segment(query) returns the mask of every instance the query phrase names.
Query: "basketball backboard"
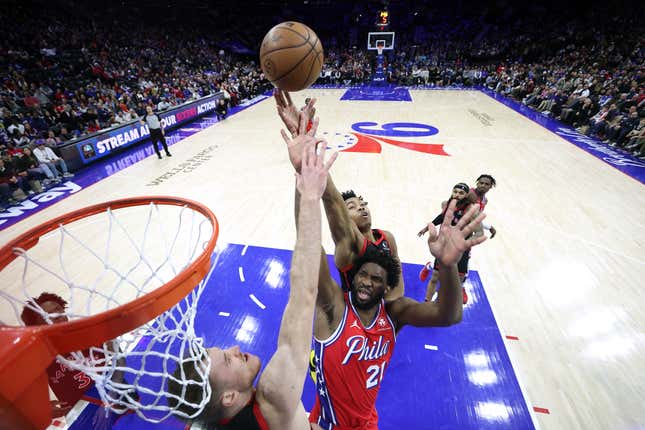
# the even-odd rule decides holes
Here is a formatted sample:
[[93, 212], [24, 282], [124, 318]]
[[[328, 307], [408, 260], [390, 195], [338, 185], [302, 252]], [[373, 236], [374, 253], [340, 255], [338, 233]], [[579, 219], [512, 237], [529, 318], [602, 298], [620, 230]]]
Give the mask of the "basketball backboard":
[[367, 49], [370, 50], [378, 50], [379, 46], [383, 50], [391, 50], [394, 48], [394, 44], [395, 32], [368, 32]]

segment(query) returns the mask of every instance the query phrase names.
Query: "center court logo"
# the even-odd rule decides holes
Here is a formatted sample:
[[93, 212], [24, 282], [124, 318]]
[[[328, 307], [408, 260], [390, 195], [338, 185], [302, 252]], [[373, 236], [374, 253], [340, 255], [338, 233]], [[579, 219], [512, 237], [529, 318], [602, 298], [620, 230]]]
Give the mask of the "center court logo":
[[328, 139], [330, 147], [339, 151], [344, 152], [381, 153], [382, 144], [388, 144], [401, 148], [423, 153], [444, 156], [451, 156], [443, 150], [443, 144], [436, 144], [404, 141], [392, 139], [394, 137], [402, 137], [415, 138], [432, 136], [440, 132], [437, 128], [426, 124], [403, 122], [385, 123], [380, 126], [375, 122], [359, 122], [352, 125], [353, 132], [345, 133], [334, 133], [324, 132], [323, 135]]

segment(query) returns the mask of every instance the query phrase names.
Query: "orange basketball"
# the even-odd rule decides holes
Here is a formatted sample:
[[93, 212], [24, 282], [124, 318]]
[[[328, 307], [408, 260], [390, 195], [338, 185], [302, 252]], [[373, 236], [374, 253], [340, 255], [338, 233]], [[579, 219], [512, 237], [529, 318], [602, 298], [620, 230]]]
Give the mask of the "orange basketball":
[[260, 65], [266, 77], [275, 87], [288, 91], [299, 91], [309, 87], [319, 77], [324, 58], [322, 44], [313, 30], [301, 23], [289, 21], [277, 25], [270, 30], [263, 39], [260, 49]]

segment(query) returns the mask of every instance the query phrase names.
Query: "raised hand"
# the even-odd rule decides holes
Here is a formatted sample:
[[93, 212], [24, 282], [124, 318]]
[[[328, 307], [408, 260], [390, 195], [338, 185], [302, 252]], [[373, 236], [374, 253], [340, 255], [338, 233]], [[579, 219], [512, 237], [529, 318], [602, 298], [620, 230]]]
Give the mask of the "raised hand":
[[[277, 110], [280, 117], [290, 133], [294, 137], [298, 134], [300, 121], [299, 116], [300, 113], [296, 106], [294, 105], [288, 92], [276, 88], [273, 93], [276, 103]], [[302, 110], [308, 120], [313, 120], [316, 111], [314, 106], [316, 102], [316, 98], [312, 98], [306, 106]]]
[[320, 199], [326, 187], [328, 173], [331, 166], [337, 157], [338, 153], [334, 152], [325, 163], [325, 157], [327, 142], [323, 139], [311, 140], [305, 144], [303, 149], [301, 171], [296, 174], [296, 186], [301, 196], [301, 199]]
[[281, 134], [287, 146], [290, 160], [296, 171], [300, 172], [302, 160], [303, 152], [307, 144], [313, 144], [316, 140], [315, 135], [318, 125], [318, 118], [314, 119], [312, 128], [307, 133], [306, 129], [308, 121], [308, 117], [302, 112], [298, 115], [299, 123], [295, 135], [290, 139], [288, 135], [282, 128]]
[[293, 103], [288, 92], [276, 88], [273, 93], [276, 103], [277, 110], [280, 117], [292, 136], [295, 136], [298, 130], [299, 118], [299, 114], [298, 110]]
[[429, 237], [428, 244], [431, 254], [445, 265], [452, 265], [457, 263], [464, 251], [477, 245], [483, 242], [487, 239], [484, 235], [467, 239], [477, 228], [486, 215], [481, 213], [475, 217], [478, 208], [473, 204], [455, 226], [451, 226], [457, 201], [453, 200], [448, 207], [444, 216], [444, 220], [438, 232], [433, 224], [428, 224]]

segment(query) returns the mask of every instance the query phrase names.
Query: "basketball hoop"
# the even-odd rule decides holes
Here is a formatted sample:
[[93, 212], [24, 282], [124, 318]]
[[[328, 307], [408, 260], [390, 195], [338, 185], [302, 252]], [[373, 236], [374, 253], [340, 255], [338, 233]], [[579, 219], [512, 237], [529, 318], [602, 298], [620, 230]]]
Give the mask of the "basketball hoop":
[[383, 54], [383, 50], [385, 49], [385, 42], [380, 40], [376, 42], [376, 49], [379, 56]]
[[[194, 331], [195, 309], [203, 288], [212, 272], [211, 259], [219, 232], [216, 216], [205, 206], [190, 200], [166, 196], [131, 198], [102, 203], [63, 215], [29, 230], [0, 249], [0, 343], [0, 423], [10, 422], [16, 428], [46, 428], [51, 420], [46, 369], [55, 360], [91, 376], [104, 404], [118, 414], [131, 409], [147, 421], [158, 422], [173, 414], [164, 398], [168, 379], [178, 363], [186, 357], [202, 357], [205, 349]], [[33, 300], [42, 292], [57, 294], [69, 304], [64, 314], [49, 314]], [[38, 314], [47, 324], [24, 327], [20, 314], [26, 308]], [[199, 360], [203, 380], [208, 381], [209, 361]], [[206, 382], [202, 404], [192, 406], [200, 410], [210, 398], [210, 385]], [[160, 361], [162, 372], [151, 372], [145, 367], [152, 360]], [[66, 321], [53, 324], [53, 317], [64, 317]], [[126, 376], [118, 380], [114, 376], [117, 372]]]

